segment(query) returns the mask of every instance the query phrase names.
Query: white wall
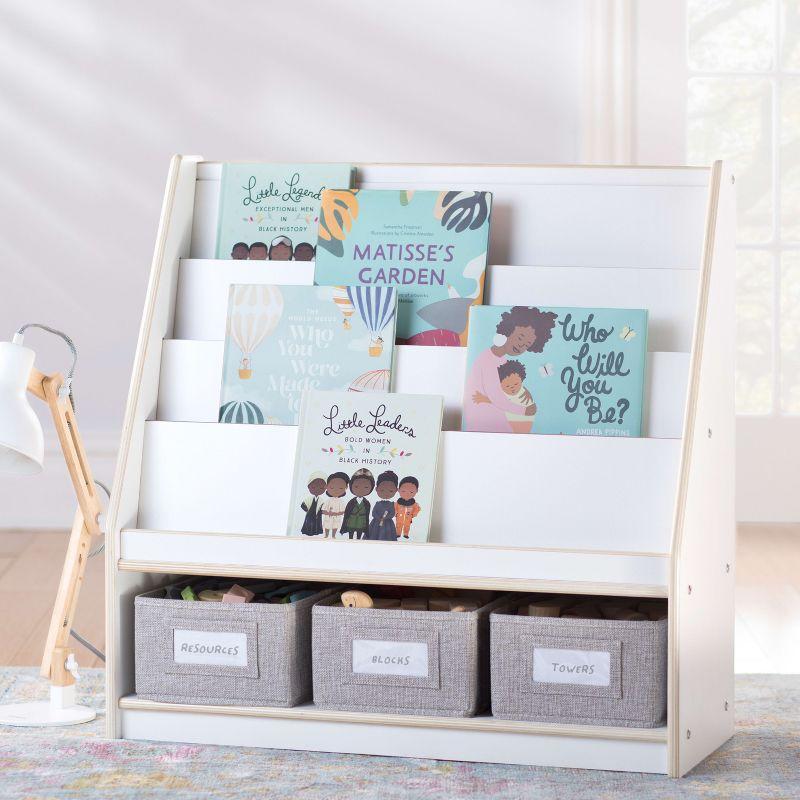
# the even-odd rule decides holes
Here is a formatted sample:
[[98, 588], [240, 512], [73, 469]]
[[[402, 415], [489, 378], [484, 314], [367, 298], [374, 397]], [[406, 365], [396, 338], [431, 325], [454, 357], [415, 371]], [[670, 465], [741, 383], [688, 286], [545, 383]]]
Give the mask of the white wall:
[[[169, 156], [174, 152], [198, 153], [212, 159], [497, 162], [578, 162], [581, 156], [583, 89], [584, 4], [579, 0], [546, 1], [422, 0], [277, 3], [270, 0], [138, 0], [128, 4], [98, 0], [4, 0], [0, 7], [0, 306], [1, 338], [9, 338], [19, 324], [35, 320], [61, 327], [73, 336], [81, 353], [75, 385], [79, 420], [99, 479], [110, 481]], [[0, 479], [0, 525], [68, 526], [73, 506], [66, 474], [51, 443], [45, 474], [35, 479]], [[69, 361], [63, 345], [32, 332], [26, 341], [40, 351], [40, 369], [65, 369]]]

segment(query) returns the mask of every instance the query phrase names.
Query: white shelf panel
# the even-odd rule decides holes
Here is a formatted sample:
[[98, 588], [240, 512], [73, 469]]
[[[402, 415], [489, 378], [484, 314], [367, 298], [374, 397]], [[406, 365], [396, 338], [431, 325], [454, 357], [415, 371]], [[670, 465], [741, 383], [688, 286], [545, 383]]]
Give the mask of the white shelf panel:
[[[568, 549], [665, 553], [669, 550], [681, 441], [670, 439], [629, 439], [565, 436], [516, 436], [505, 434], [446, 432], [442, 434], [431, 540], [450, 544], [504, 547], [525, 546]], [[297, 427], [150, 421], [145, 424], [138, 527], [159, 530], [213, 531], [228, 533], [283, 534], [288, 517]], [[518, 467], [525, 475], [508, 480]]]
[[213, 340], [225, 338], [229, 285], [236, 283], [294, 285], [313, 285], [314, 262], [253, 261], [181, 259], [178, 278], [173, 337], [177, 339], [208, 339]]
[[[165, 340], [163, 344], [157, 415], [159, 421], [192, 422], [217, 422], [218, 416], [223, 354], [223, 341]], [[395, 348], [394, 392], [415, 394], [422, 393], [443, 395], [444, 399], [443, 430], [459, 430], [461, 422], [462, 391], [467, 351], [463, 348], [435, 347], [419, 347], [400, 345]], [[643, 435], [653, 438], [681, 438], [689, 358], [688, 353], [650, 352], [648, 357], [644, 403]]]
[[[587, 307], [645, 308], [649, 311], [648, 350], [653, 351], [690, 351], [698, 284], [698, 272], [694, 270], [617, 268], [512, 266], [488, 266], [486, 304], [513, 305], [517, 304]], [[313, 283], [314, 262], [261, 262], [191, 259], [181, 259], [173, 339], [220, 340], [225, 339], [228, 289], [232, 282], [309, 285]]]
[[129, 695], [119, 701], [122, 717], [122, 738], [200, 743], [423, 758], [660, 773], [667, 772], [666, 727], [653, 730], [541, 724], [496, 720], [490, 717], [460, 718], [419, 717], [402, 715], [373, 715], [319, 710], [310, 705], [286, 709], [255, 707], [196, 706], [150, 702]]
[[315, 540], [297, 537], [126, 529], [122, 531], [119, 568], [129, 571], [227, 576], [232, 578], [257, 577], [356, 583], [431, 586], [525, 592], [545, 592], [662, 597], [667, 595], [669, 559], [666, 554], [608, 553], [521, 548], [503, 549], [485, 546], [460, 546], [431, 543], [398, 545], [394, 543]]
[[518, 305], [632, 308], [648, 309], [648, 350], [653, 351], [690, 351], [694, 324], [699, 273], [695, 270], [610, 268], [525, 267], [498, 265], [489, 269], [485, 304], [490, 305]]
[[[489, 167], [474, 165], [359, 165], [355, 185], [360, 188], [413, 189], [479, 189], [493, 192], [489, 263], [658, 268], [671, 267], [698, 269], [701, 258], [709, 174], [707, 169], [642, 168], [638, 169], [598, 168], [559, 169], [517, 166]], [[219, 194], [220, 164], [200, 163], [196, 185], [191, 255], [196, 258], [214, 258]]]

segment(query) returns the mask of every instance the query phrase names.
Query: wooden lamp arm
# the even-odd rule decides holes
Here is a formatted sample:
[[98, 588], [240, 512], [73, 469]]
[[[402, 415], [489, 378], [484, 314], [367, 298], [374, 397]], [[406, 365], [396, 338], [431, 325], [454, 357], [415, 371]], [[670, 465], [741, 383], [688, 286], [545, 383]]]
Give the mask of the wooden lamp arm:
[[35, 396], [47, 403], [52, 416], [59, 441], [78, 501], [78, 508], [74, 519], [66, 556], [44, 650], [41, 673], [56, 685], [63, 686], [74, 684], [74, 678], [63, 665], [71, 652], [68, 643], [80, 588], [92, 539], [102, 534], [99, 524], [99, 517], [102, 512], [89, 462], [80, 435], [69, 395], [59, 392], [65, 382], [60, 374], [47, 375], [33, 368], [30, 374], [27, 388]]

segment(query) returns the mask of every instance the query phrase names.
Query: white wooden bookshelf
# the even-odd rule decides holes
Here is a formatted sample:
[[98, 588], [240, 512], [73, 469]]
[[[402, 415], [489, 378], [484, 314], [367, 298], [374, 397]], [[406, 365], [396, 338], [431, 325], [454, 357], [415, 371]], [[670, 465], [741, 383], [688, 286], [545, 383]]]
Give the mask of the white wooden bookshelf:
[[[480, 188], [494, 192], [486, 303], [642, 307], [651, 311], [643, 438], [631, 439], [463, 433], [459, 430], [465, 351], [457, 348], [399, 347], [395, 364], [395, 391], [440, 394], [446, 398], [436, 504], [430, 543], [331, 542], [285, 537], [296, 428], [216, 424], [228, 284], [234, 282], [311, 284], [314, 264], [218, 261], [213, 259], [220, 164], [177, 155], [171, 163], [133, 373], [109, 518], [108, 568], [108, 733], [110, 737], [210, 743], [683, 774], [727, 740], [733, 732], [733, 584], [734, 560], [733, 474], [733, 364], [734, 178], [719, 161], [709, 168], [641, 168], [423, 165], [358, 165], [357, 185], [367, 188]], [[340, 713], [303, 706], [293, 709], [175, 705], [142, 701], [134, 695], [133, 597], [182, 573], [218, 575], [669, 598], [670, 619], [668, 725], [654, 730], [510, 722], [485, 716], [469, 719]], [[501, 527], [490, 509], [464, 502], [478, 486], [505, 509]]]

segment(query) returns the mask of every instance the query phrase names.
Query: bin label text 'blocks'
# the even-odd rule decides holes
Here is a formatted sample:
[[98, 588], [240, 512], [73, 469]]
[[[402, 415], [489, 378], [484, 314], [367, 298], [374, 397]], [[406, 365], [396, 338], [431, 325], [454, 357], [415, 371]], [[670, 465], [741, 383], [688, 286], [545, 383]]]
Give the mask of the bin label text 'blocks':
[[352, 643], [353, 672], [360, 674], [397, 675], [420, 677], [427, 677], [429, 664], [428, 645], [423, 642], [401, 641], [383, 641], [354, 639]]

